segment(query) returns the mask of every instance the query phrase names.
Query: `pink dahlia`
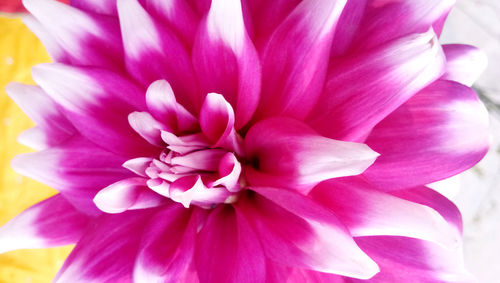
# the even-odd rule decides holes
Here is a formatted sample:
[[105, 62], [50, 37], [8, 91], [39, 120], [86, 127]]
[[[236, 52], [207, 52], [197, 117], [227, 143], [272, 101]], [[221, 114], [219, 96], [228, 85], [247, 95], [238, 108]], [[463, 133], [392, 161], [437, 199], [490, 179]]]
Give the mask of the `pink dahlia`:
[[55, 282], [355, 282], [365, 278], [377, 282], [466, 282], [471, 280], [463, 265], [461, 253], [461, 216], [454, 204], [425, 185], [449, 177], [474, 166], [488, 150], [487, 113], [470, 86], [484, 66], [484, 56], [475, 48], [463, 45], [440, 45], [437, 38], [454, 1], [422, 0], [211, 0], [73, 0], [69, 6], [52, 0], [26, 0], [24, 4], [33, 16], [25, 21], [44, 43], [56, 63], [34, 66], [33, 77], [38, 86], [11, 84], [6, 91], [38, 125], [21, 135], [20, 141], [39, 151], [17, 156], [12, 164], [19, 172], [56, 188], [60, 194], [38, 203], [13, 219], [0, 230], [0, 251], [77, 244], [56, 277]]

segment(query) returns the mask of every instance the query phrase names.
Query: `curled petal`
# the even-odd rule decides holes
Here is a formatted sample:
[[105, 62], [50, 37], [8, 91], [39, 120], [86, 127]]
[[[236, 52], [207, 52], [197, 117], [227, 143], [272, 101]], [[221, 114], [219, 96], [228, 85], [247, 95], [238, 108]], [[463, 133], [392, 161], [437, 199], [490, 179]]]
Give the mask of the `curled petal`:
[[122, 165], [125, 168], [141, 176], [146, 177], [146, 170], [149, 166], [150, 164], [153, 160], [153, 158], [143, 157], [138, 157], [140, 158], [136, 158], [128, 160]]
[[88, 223], [89, 218], [76, 210], [63, 196], [59, 194], [34, 205], [18, 215], [0, 228], [0, 253], [17, 249], [36, 248], [43, 248], [61, 246], [76, 243], [84, 233]]
[[296, 120], [285, 118], [271, 118], [259, 122], [250, 129], [245, 139], [245, 148], [247, 156], [251, 162], [253, 167], [247, 166], [245, 173], [248, 180], [251, 184], [260, 186], [271, 185], [297, 189], [305, 193], [318, 183], [324, 180], [337, 177], [356, 175], [360, 174], [374, 162], [378, 155], [365, 144], [333, 140], [319, 135], [305, 124]]
[[165, 129], [165, 126], [160, 123], [153, 118], [148, 112], [133, 112], [128, 115], [128, 121], [131, 127], [142, 137], [151, 144], [159, 147], [163, 147], [165, 145], [161, 137], [161, 131]]
[[443, 45], [443, 49], [446, 57], [446, 71], [442, 79], [456, 81], [468, 86], [471, 86], [485, 69], [487, 65], [487, 58], [485, 53], [475, 47], [469, 45], [453, 44]]
[[487, 111], [472, 89], [455, 82], [439, 80], [416, 95], [401, 107], [395, 111], [375, 127], [366, 141], [369, 146], [381, 154], [373, 166], [364, 172], [365, 176], [379, 188], [385, 190], [391, 190], [411, 187], [434, 182], [457, 174], [471, 167], [481, 160], [489, 148], [488, 119]]
[[233, 153], [226, 153], [220, 160], [218, 167], [219, 176], [220, 178], [213, 183], [213, 186], [223, 185], [228, 191], [233, 192], [239, 191], [241, 188], [238, 183], [242, 168], [240, 163], [237, 159]]
[[226, 201], [231, 194], [224, 188], [217, 187], [215, 188], [207, 188], [203, 182], [200, 176], [191, 175], [184, 177], [178, 179], [171, 184], [169, 190], [169, 195], [171, 199], [182, 204], [187, 208], [192, 204], [198, 205], [206, 208], [210, 207], [214, 204], [222, 203]]
[[94, 198], [93, 201], [99, 209], [107, 213], [121, 213], [127, 210], [137, 209], [141, 209], [159, 206], [165, 203], [167, 199], [150, 190], [146, 184], [147, 179], [138, 177], [121, 180], [106, 187], [100, 190]]

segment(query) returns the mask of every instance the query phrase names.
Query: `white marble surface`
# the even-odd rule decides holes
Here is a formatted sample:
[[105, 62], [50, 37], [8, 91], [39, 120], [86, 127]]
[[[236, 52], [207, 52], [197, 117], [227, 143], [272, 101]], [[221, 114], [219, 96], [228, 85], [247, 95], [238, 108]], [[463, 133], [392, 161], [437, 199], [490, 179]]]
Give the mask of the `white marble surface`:
[[465, 43], [474, 45], [487, 52], [489, 64], [486, 70], [474, 86], [489, 108], [490, 112], [492, 142], [490, 150], [486, 157], [480, 163], [470, 170], [448, 181], [443, 188], [444, 192], [449, 195], [462, 211], [464, 223], [465, 255], [466, 264], [469, 269], [477, 278], [480, 283], [493, 283], [500, 282], [497, 272], [500, 271], [500, 0], [457, 0], [456, 6], [447, 20], [441, 39], [442, 43]]

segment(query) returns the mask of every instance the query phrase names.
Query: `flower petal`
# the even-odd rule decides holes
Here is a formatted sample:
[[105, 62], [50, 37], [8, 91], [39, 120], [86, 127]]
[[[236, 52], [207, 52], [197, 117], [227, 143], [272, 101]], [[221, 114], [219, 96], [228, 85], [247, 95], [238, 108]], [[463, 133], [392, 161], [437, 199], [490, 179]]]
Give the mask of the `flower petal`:
[[147, 156], [157, 152], [155, 148], [150, 146], [133, 131], [127, 121], [127, 115], [137, 109], [146, 109], [143, 92], [136, 86], [121, 76], [103, 69], [92, 69], [88, 68], [82, 69], [72, 66], [60, 64], [41, 64], [33, 68], [33, 78], [62, 109], [64, 113], [82, 135], [99, 145], [113, 152], [127, 156]]
[[166, 146], [161, 137], [161, 131], [166, 129], [166, 127], [157, 121], [147, 112], [133, 112], [128, 115], [128, 121], [131, 127], [142, 137], [151, 144], [160, 147]]
[[49, 31], [45, 28], [43, 26], [35, 17], [29, 15], [25, 15], [22, 19], [24, 24], [31, 30], [42, 43], [52, 60], [56, 62], [66, 63], [70, 63], [70, 56], [61, 46], [57, 41], [55, 37], [51, 35]]
[[423, 90], [390, 115], [375, 127], [366, 141], [368, 145], [381, 154], [373, 166], [364, 172], [365, 176], [378, 187], [385, 190], [412, 187], [437, 181], [457, 174], [475, 165], [485, 154], [489, 148], [488, 117], [487, 111], [472, 89], [455, 82], [440, 80]]
[[162, 283], [167, 282], [176, 283], [185, 274], [191, 263], [195, 246], [197, 228], [198, 224], [198, 213], [187, 210], [179, 205], [174, 205], [161, 211], [152, 218], [148, 227], [146, 228], [135, 264], [134, 269], [134, 282]]
[[77, 65], [106, 67], [117, 70], [122, 69], [123, 53], [118, 23], [105, 16], [94, 14], [90, 14], [78, 9], [54, 0], [23, 0], [23, 3], [26, 8], [42, 25], [45, 30], [54, 38], [59, 46], [63, 48], [65, 53], [68, 57], [70, 63]]
[[377, 264], [368, 257], [355, 243], [348, 231], [337, 219], [335, 215], [309, 198], [292, 191], [266, 187], [251, 187], [257, 194], [251, 194], [238, 202], [238, 208], [252, 224], [259, 238], [267, 257], [271, 260], [291, 267], [302, 268], [323, 272], [349, 276], [364, 279], [368, 279], [378, 272]]
[[148, 88], [146, 95], [146, 102], [149, 112], [159, 121], [166, 125], [170, 132], [185, 131], [193, 131], [199, 129], [198, 122], [195, 117], [191, 114], [181, 105], [177, 102], [173, 91], [169, 83], [163, 79], [152, 83]]
[[94, 214], [100, 214], [92, 199], [98, 191], [98, 190], [120, 180], [134, 175], [120, 165], [125, 161], [125, 159], [105, 151], [86, 140], [80, 136], [76, 136], [57, 146], [41, 151], [17, 155], [12, 161], [12, 167], [21, 174], [29, 177], [46, 184], [58, 190], [78, 209], [83, 213]]
[[235, 127], [238, 129], [245, 125], [251, 118], [257, 106], [259, 100], [261, 79], [260, 66], [258, 55], [247, 33], [244, 22], [242, 9], [240, 0], [231, 1], [225, 0], [212, 0], [211, 6], [207, 16], [202, 22], [193, 47], [193, 61], [202, 89], [202, 94], [214, 92], [220, 93], [235, 108]]
[[308, 119], [309, 123], [322, 134], [331, 138], [354, 141], [363, 140], [369, 132], [377, 123], [402, 104], [417, 92], [441, 76], [444, 66], [444, 55], [434, 34], [431, 30], [423, 34], [415, 34], [384, 45], [377, 49], [353, 56], [338, 62], [331, 70], [322, 95]]
[[97, 13], [105, 15], [110, 15], [115, 16], [117, 15], [116, 4], [116, 0], [71, 0], [69, 1], [71, 5], [71, 6], [76, 7], [80, 9]]
[[209, 93], [205, 99], [200, 112], [200, 125], [203, 133], [211, 143], [213, 148], [223, 145], [227, 139], [235, 138], [234, 124], [235, 120], [233, 109], [230, 104], [226, 101], [222, 95], [214, 93]]
[[254, 282], [264, 282], [265, 276], [265, 260], [263, 252], [258, 240], [257, 236], [243, 215], [229, 206], [219, 206], [210, 213], [205, 225], [200, 231], [196, 245], [195, 260], [197, 270], [201, 282], [218, 282], [222, 283], [239, 282], [245, 283]]
[[94, 198], [93, 201], [99, 209], [107, 213], [119, 213], [133, 209], [140, 209], [156, 207], [166, 203], [168, 199], [156, 193], [148, 188], [146, 184], [147, 179], [138, 177], [134, 177], [118, 181], [100, 190]]
[[342, 0], [306, 0], [301, 2], [275, 31], [261, 54], [262, 62], [262, 77], [266, 79], [262, 83], [262, 94], [257, 115], [259, 119], [271, 116], [283, 115], [299, 119], [305, 118], [317, 101], [322, 90], [327, 70], [329, 60], [325, 60], [328, 56], [337, 21], [346, 2]]
[[[375, 237], [364, 237], [356, 238], [356, 241], [362, 249], [376, 261], [380, 266], [381, 272], [373, 277], [370, 282], [408, 282], [408, 280], [414, 280], [414, 282], [453, 282], [470, 283], [475, 282], [469, 272], [464, 268], [463, 257], [461, 248], [451, 249], [446, 249], [431, 242], [402, 237], [373, 236]], [[361, 283], [366, 281], [351, 280], [355, 282]]]
[[191, 111], [199, 109], [198, 90], [197, 83], [188, 53], [175, 34], [166, 27], [157, 23], [142, 7], [136, 0], [118, 0], [117, 3], [121, 30], [125, 52], [125, 61], [128, 72], [147, 88], [153, 82], [159, 79], [164, 79], [168, 80], [175, 92], [180, 103], [187, 107], [189, 107]]
[[38, 86], [26, 85], [18, 83], [11, 83], [6, 87], [6, 91], [9, 95], [16, 103], [37, 125], [37, 130], [30, 131], [29, 134], [24, 134], [23, 139], [30, 137], [37, 139], [38, 149], [43, 149], [60, 143], [74, 135], [77, 131], [59, 109], [56, 103]]
[[380, 235], [403, 236], [432, 241], [446, 247], [456, 247], [460, 241], [460, 234], [454, 227], [447, 223], [441, 215], [430, 207], [399, 198], [375, 189], [366, 181], [358, 177], [348, 177], [329, 180], [321, 183], [312, 190], [311, 195], [317, 202], [332, 210], [354, 236], [367, 236]]
[[189, 176], [179, 178], [172, 183], [169, 188], [169, 197], [173, 200], [182, 204], [187, 208], [192, 204], [194, 204], [206, 208], [210, 208], [212, 205], [225, 202], [231, 194], [224, 188], [218, 187], [210, 188], [206, 187], [200, 176], [191, 175]]
[[378, 155], [364, 144], [334, 140], [321, 136], [316, 133], [304, 123], [288, 118], [271, 118], [259, 122], [250, 129], [245, 138], [245, 149], [247, 158], [252, 162], [253, 167], [247, 165], [245, 173], [250, 184], [260, 186], [279, 186], [299, 190], [305, 193], [318, 183], [324, 180], [337, 177], [356, 175], [360, 174], [374, 162]]
[[83, 234], [88, 222], [88, 218], [79, 212], [62, 196], [59, 194], [34, 205], [15, 217], [6, 224], [0, 228], [0, 253], [17, 249], [36, 248], [43, 248], [67, 245], [77, 242]]
[[132, 282], [132, 277], [135, 259], [137, 255], [144, 229], [150, 219], [157, 210], [150, 209], [125, 212], [118, 214], [105, 214], [93, 221], [94, 226], [88, 229], [70, 254], [54, 279], [53, 283], [63, 283], [72, 282], [76, 283], [119, 282]]
[[446, 64], [446, 71], [443, 77], [443, 79], [456, 81], [468, 86], [471, 86], [485, 69], [487, 65], [487, 58], [485, 53], [477, 48], [469, 45], [453, 44], [449, 44], [447, 45], [443, 45], [443, 49], [446, 56], [447, 63]]

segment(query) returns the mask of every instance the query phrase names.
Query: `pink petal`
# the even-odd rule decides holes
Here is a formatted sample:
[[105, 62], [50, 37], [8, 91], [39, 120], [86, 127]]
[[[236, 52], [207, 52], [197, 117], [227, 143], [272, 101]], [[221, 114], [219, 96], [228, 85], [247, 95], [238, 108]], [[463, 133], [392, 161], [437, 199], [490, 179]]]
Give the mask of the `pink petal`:
[[221, 149], [210, 149], [208, 150], [200, 150], [190, 153], [183, 155], [177, 156], [172, 158], [170, 162], [173, 165], [179, 165], [196, 169], [204, 171], [216, 171], [219, 167], [219, 162], [222, 158], [228, 151]]
[[147, 112], [133, 112], [128, 115], [128, 121], [131, 127], [142, 137], [151, 144], [160, 147], [166, 146], [161, 137], [161, 131], [165, 129], [166, 127], [157, 121]]
[[134, 174], [123, 168], [121, 168], [121, 164], [125, 161], [123, 158], [107, 152], [91, 143], [80, 136], [76, 136], [57, 146], [41, 151], [18, 155], [12, 161], [12, 167], [21, 174], [29, 177], [46, 184], [58, 190], [78, 209], [82, 212], [90, 214], [99, 214], [99, 210], [91, 200], [99, 190], [119, 180], [132, 176]]
[[155, 18], [159, 18], [162, 22], [171, 27], [175, 31], [177, 36], [181, 38], [186, 46], [190, 48], [193, 43], [195, 34], [199, 24], [200, 18], [196, 11], [189, 5], [188, 1], [182, 0], [171, 0], [167, 3], [162, 0], [143, 0], [144, 4], [143, 5]]
[[153, 82], [159, 79], [164, 79], [168, 80], [177, 96], [178, 101], [192, 110], [199, 109], [198, 92], [197, 83], [187, 51], [174, 33], [169, 30], [166, 26], [158, 24], [142, 7], [136, 0], [118, 0], [117, 3], [121, 30], [125, 52], [125, 61], [128, 72], [141, 83], [147, 87]]
[[235, 109], [236, 128], [241, 128], [250, 120], [258, 104], [260, 93], [260, 65], [258, 55], [246, 31], [240, 0], [212, 0], [210, 9], [206, 17], [201, 24], [193, 48], [193, 61], [202, 89], [202, 95], [213, 92], [222, 94], [225, 98]]
[[323, 182], [314, 188], [311, 193], [312, 197], [318, 202], [331, 209], [354, 236], [365, 236], [382, 235], [411, 237], [434, 242], [447, 247], [456, 247], [460, 241], [460, 235], [454, 227], [448, 224], [442, 216], [430, 207], [399, 198], [375, 189], [369, 183], [358, 177], [350, 177], [331, 180]]
[[477, 48], [469, 45], [453, 44], [449, 44], [447, 45], [443, 45], [443, 49], [446, 56], [446, 71], [443, 77], [443, 79], [456, 81], [468, 86], [471, 86], [485, 69], [487, 65], [487, 58], [485, 53]]
[[149, 112], [159, 121], [168, 126], [169, 131], [173, 132], [182, 131], [193, 131], [199, 129], [198, 122], [195, 117], [191, 114], [181, 105], [177, 102], [173, 91], [169, 83], [163, 79], [152, 83], [149, 87], [146, 93], [146, 101]]
[[94, 14], [90, 14], [76, 8], [66, 5], [54, 0], [23, 0], [23, 3], [26, 8], [39, 22], [43, 27], [55, 40], [68, 56], [70, 63], [77, 65], [108, 67], [107, 68], [116, 69], [122, 69], [123, 51], [119, 30], [118, 23], [110, 18], [100, 15]]
[[145, 228], [151, 218], [159, 210], [151, 209], [146, 209], [119, 213], [121, 214], [106, 214], [101, 216], [95, 220], [92, 227], [88, 229], [70, 254], [54, 279], [53, 283], [65, 283], [69, 282], [76, 283], [101, 282], [132, 282], [132, 277], [134, 264], [141, 242], [142, 235]]
[[168, 199], [150, 190], [146, 184], [147, 179], [138, 177], [134, 177], [118, 181], [100, 190], [94, 198], [93, 201], [99, 209], [107, 213], [120, 213], [132, 209], [140, 209], [156, 207], [166, 203]]
[[205, 99], [200, 112], [200, 125], [203, 133], [211, 143], [213, 147], [217, 147], [223, 144], [230, 135], [234, 135], [234, 123], [235, 119], [233, 109], [230, 104], [226, 101], [222, 95], [214, 93], [209, 93]]
[[144, 234], [138, 256], [135, 262], [134, 271], [134, 282], [162, 283], [167, 282], [176, 283], [187, 272], [192, 259], [195, 246], [196, 235], [196, 231], [198, 223], [198, 214], [186, 209], [179, 205], [174, 205], [161, 211], [152, 218]]
[[312, 283], [345, 283], [350, 281], [344, 280], [344, 277], [335, 274], [319, 272], [311, 270], [298, 268], [292, 268], [269, 261], [266, 267], [266, 283], [305, 283], [303, 282]]
[[351, 47], [367, 50], [384, 43], [413, 33], [421, 33], [436, 25], [436, 33], [440, 34], [440, 24], [450, 11], [456, 0], [450, 0], [438, 1], [434, 0], [406, 1], [394, 1], [369, 1], [363, 18], [356, 33], [357, 40]]
[[356, 34], [359, 29], [363, 27], [361, 23], [365, 14], [369, 0], [357, 0], [355, 1], [347, 1], [344, 9], [338, 21], [337, 26], [333, 40], [334, 43], [331, 48], [331, 56], [334, 57], [342, 55], [350, 51], [352, 42], [356, 39]]
[[33, 68], [33, 78], [63, 110], [64, 114], [85, 137], [110, 151], [127, 156], [148, 156], [156, 153], [156, 149], [143, 140], [132, 130], [127, 121], [127, 115], [137, 109], [145, 109], [144, 93], [136, 86], [117, 74], [103, 69], [80, 68], [61, 64], [41, 64]]
[[233, 153], [228, 152], [221, 158], [218, 167], [218, 171], [220, 178], [216, 180], [213, 184], [213, 186], [223, 185], [228, 191], [233, 192], [239, 191], [242, 187], [239, 185], [240, 175], [242, 170], [242, 166]]
[[471, 167], [481, 159], [487, 151], [489, 146], [488, 121], [487, 111], [472, 89], [458, 83], [450, 81], [438, 81], [420, 92], [376, 126], [366, 141], [368, 145], [381, 154], [373, 166], [364, 172], [365, 176], [378, 187], [385, 190], [410, 187], [433, 182], [455, 175]]
[[296, 120], [285, 118], [271, 118], [259, 122], [250, 129], [245, 138], [245, 149], [247, 158], [252, 162], [253, 167], [247, 166], [245, 173], [250, 184], [260, 186], [279, 186], [294, 189], [306, 193], [316, 184], [327, 179], [360, 174], [374, 162], [378, 155], [364, 144], [334, 140], [319, 135], [305, 124]]
[[[381, 272], [373, 277], [370, 282], [376, 282], [380, 283], [391, 282], [466, 282], [470, 283], [475, 282], [472, 277], [464, 268], [463, 257], [461, 248], [451, 249], [446, 249], [431, 242], [403, 237], [395, 237], [378, 236], [374, 237], [364, 237], [356, 238], [356, 241], [364, 251], [380, 265]], [[361, 283], [366, 281], [351, 280]]]
[[123, 167], [131, 171], [140, 176], [145, 177], [146, 177], [146, 170], [149, 166], [150, 164], [153, 160], [153, 158], [143, 157], [138, 157], [140, 158], [136, 158], [128, 160], [122, 164]]
[[56, 103], [38, 86], [25, 85], [17, 83], [11, 83], [6, 87], [6, 91], [9, 95], [16, 103], [37, 125], [37, 129], [24, 134], [22, 139], [30, 143], [29, 139], [34, 139], [34, 144], [36, 144], [38, 149], [43, 149], [60, 143], [74, 135], [76, 131], [72, 124], [68, 120], [59, 109]]
[[423, 34], [415, 34], [389, 43], [378, 48], [337, 62], [329, 73], [324, 92], [308, 119], [311, 125], [322, 134], [331, 138], [354, 141], [363, 140], [372, 127], [402, 104], [417, 92], [442, 75], [444, 64], [444, 55], [434, 34], [431, 30]]
[[261, 100], [257, 114], [258, 118], [281, 115], [288, 116], [299, 119], [304, 119], [312, 109], [319, 97], [322, 90], [327, 70], [329, 53], [336, 24], [346, 2], [341, 0], [308, 0], [301, 2], [287, 18], [279, 25], [262, 52], [262, 75], [263, 79]]
[[303, 268], [323, 272], [349, 276], [364, 279], [368, 279], [378, 272], [377, 264], [368, 257], [355, 243], [348, 231], [337, 219], [335, 215], [306, 196], [288, 190], [265, 187], [253, 187], [257, 194], [251, 194], [245, 199], [241, 199], [238, 203], [238, 207], [245, 216], [251, 223], [259, 238], [267, 257], [271, 260], [281, 264], [296, 268]]
[[208, 208], [215, 204], [222, 203], [226, 201], [231, 194], [224, 188], [217, 187], [211, 188], [206, 187], [200, 176], [190, 175], [191, 176], [182, 177], [176, 180], [171, 184], [169, 190], [169, 197], [173, 200], [182, 204], [187, 208], [192, 204]]
[[70, 56], [62, 47], [57, 41], [55, 37], [51, 35], [49, 31], [45, 28], [43, 26], [35, 17], [29, 15], [25, 15], [22, 19], [24, 24], [30, 29], [43, 44], [44, 47], [53, 61], [58, 62], [66, 63], [70, 63]]
[[117, 15], [116, 4], [116, 0], [71, 0], [69, 1], [71, 5], [80, 9], [106, 15], [116, 16]]
[[0, 228], [0, 253], [17, 249], [36, 248], [44, 248], [72, 244], [78, 241], [84, 232], [88, 222], [88, 218], [79, 212], [62, 196], [59, 194], [34, 205], [21, 213]]
[[197, 270], [201, 282], [215, 282], [226, 283], [239, 282], [243, 283], [256, 282], [264, 282], [265, 274], [265, 260], [262, 248], [259, 243], [257, 236], [243, 215], [229, 206], [217, 206], [210, 214], [204, 226], [200, 232], [196, 243], [195, 260]]

